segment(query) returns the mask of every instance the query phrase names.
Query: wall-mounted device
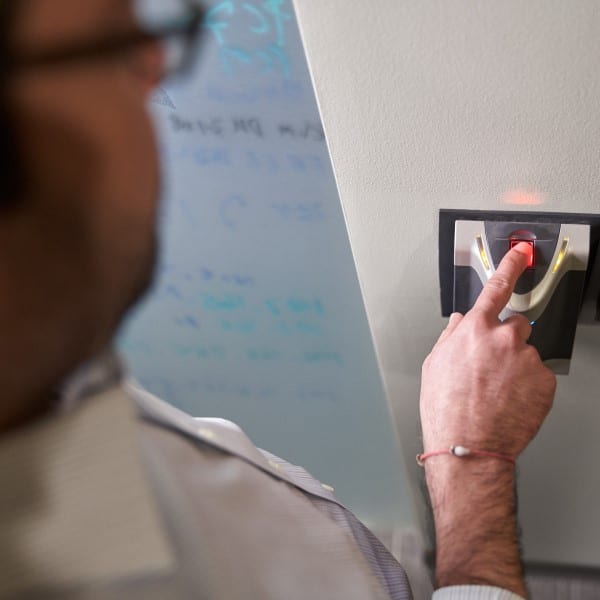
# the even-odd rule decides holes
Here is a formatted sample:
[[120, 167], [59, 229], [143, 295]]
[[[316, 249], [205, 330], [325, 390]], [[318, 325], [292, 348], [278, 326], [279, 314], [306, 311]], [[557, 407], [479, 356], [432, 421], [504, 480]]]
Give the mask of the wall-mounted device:
[[447, 317], [453, 312], [465, 313], [472, 307], [487, 280], [491, 277], [505, 253], [516, 244], [524, 241], [531, 246], [531, 258], [526, 270], [519, 279], [509, 303], [500, 316], [501, 320], [515, 313], [523, 314], [534, 325], [529, 342], [537, 348], [541, 357], [557, 374], [568, 374], [577, 322], [600, 323], [600, 226], [600, 215], [588, 215], [564, 213], [505, 212], [440, 210], [440, 240], [439, 255], [442, 314]]

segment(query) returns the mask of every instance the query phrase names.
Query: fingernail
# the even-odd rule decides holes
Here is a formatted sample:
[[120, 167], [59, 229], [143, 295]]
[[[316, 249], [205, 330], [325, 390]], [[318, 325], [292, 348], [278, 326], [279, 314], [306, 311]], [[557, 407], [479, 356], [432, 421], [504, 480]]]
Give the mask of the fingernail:
[[533, 252], [534, 252], [532, 244], [524, 242], [521, 242], [512, 248], [517, 250], [521, 254], [526, 257], [527, 261], [527, 265], [532, 266], [533, 260]]
[[527, 255], [528, 256], [531, 254], [532, 250], [532, 246], [530, 243], [526, 242], [520, 242], [514, 246], [512, 247], [516, 250], [523, 254]]

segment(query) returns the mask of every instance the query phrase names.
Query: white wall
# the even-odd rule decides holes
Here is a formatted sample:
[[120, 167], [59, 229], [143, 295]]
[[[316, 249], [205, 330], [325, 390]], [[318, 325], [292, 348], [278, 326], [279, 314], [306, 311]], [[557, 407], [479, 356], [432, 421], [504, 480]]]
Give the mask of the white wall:
[[[389, 400], [395, 412], [403, 447], [408, 463], [421, 448], [418, 436], [418, 398], [420, 365], [444, 324], [440, 311], [437, 265], [437, 215], [439, 208], [512, 209], [600, 213], [600, 4], [594, 0], [504, 0], [500, 2], [465, 0], [295, 0], [295, 4], [311, 68], [370, 323]], [[555, 408], [545, 428], [521, 462], [520, 502], [526, 555], [529, 559], [600, 566], [600, 511], [596, 508], [600, 492], [600, 349], [600, 327], [579, 328], [571, 375], [560, 380]], [[413, 465], [412, 474], [416, 490], [420, 473]]]

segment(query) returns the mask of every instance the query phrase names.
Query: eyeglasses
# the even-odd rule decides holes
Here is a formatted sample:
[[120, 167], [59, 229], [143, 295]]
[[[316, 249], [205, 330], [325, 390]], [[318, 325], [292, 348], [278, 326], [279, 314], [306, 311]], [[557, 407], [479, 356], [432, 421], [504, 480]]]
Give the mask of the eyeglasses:
[[8, 71], [15, 70], [50, 67], [86, 60], [99, 60], [119, 56], [150, 44], [161, 43], [163, 47], [164, 61], [161, 78], [187, 70], [191, 67], [197, 54], [197, 49], [205, 13], [204, 9], [197, 3], [192, 0], [135, 0], [132, 4], [137, 23], [130, 31], [112, 34], [81, 42], [77, 42], [41, 52], [21, 53], [9, 57], [5, 67]]

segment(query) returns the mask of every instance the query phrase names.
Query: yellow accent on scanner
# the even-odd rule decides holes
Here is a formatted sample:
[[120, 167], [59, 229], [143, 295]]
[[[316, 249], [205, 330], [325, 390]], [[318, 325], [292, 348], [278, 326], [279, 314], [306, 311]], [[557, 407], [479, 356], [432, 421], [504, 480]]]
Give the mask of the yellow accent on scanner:
[[477, 235], [476, 238], [477, 243], [480, 256], [485, 269], [489, 271], [490, 269], [490, 263], [487, 256], [481, 235]]
[[569, 238], [564, 238], [563, 242], [554, 266], [552, 272], [555, 273], [558, 271], [563, 262], [566, 255], [569, 243]]

